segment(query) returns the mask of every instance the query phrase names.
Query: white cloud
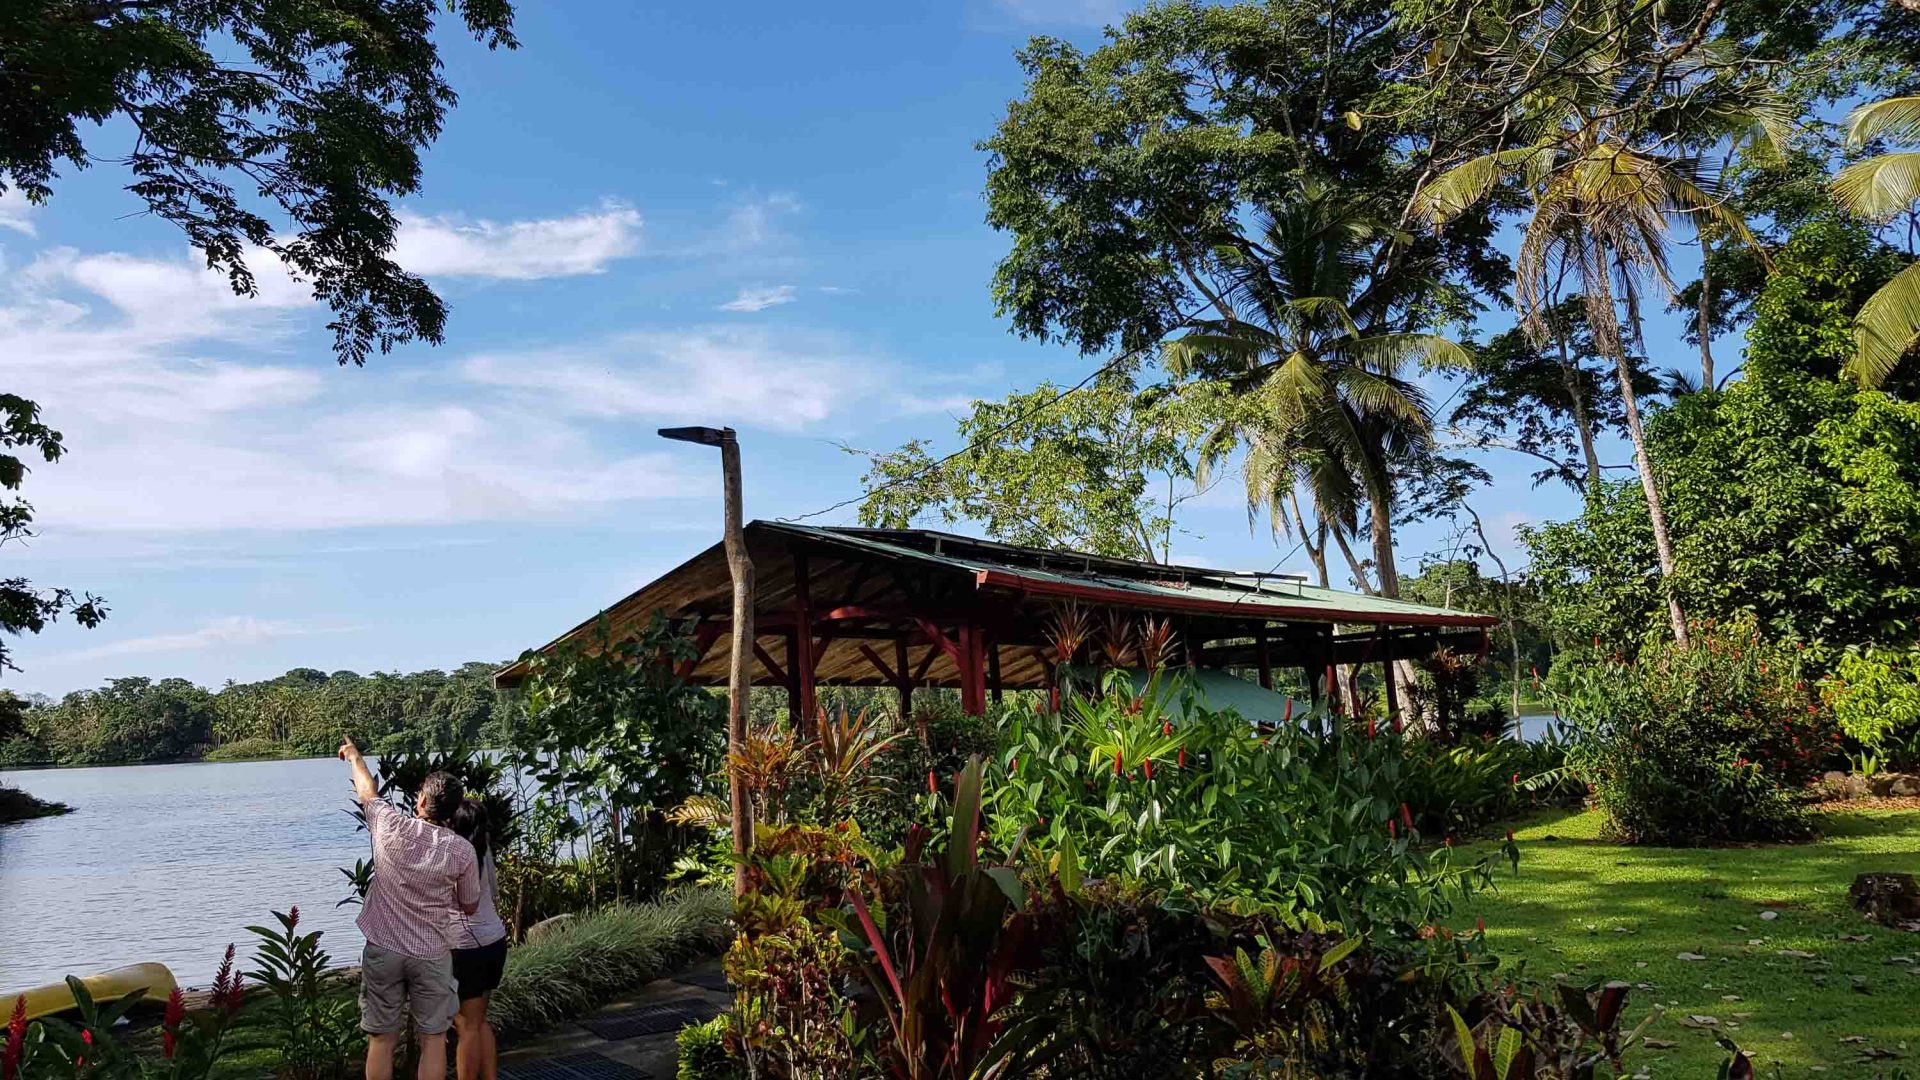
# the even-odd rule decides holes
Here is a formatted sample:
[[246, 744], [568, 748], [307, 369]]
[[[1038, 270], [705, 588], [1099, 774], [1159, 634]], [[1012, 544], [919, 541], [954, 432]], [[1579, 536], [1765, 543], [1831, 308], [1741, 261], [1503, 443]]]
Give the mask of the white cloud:
[[[65, 433], [69, 452], [59, 464], [36, 468], [30, 490], [41, 520], [70, 530], [292, 530], [568, 515], [620, 500], [662, 497], [697, 490], [683, 463], [666, 454], [621, 455], [547, 415], [512, 402], [450, 402], [446, 383], [394, 367], [341, 372], [309, 350], [283, 362], [278, 355], [295, 341], [278, 330], [319, 314], [297, 289], [271, 279], [263, 262], [259, 299], [232, 298], [222, 278], [178, 260], [54, 251], [0, 282], [0, 357], [6, 357], [7, 389], [39, 402], [47, 419]], [[208, 347], [247, 357], [244, 361], [196, 356]]]
[[467, 221], [458, 218], [403, 216], [394, 259], [408, 270], [426, 276], [457, 276], [523, 280], [601, 273], [613, 260], [634, 254], [640, 248], [641, 215], [631, 208], [610, 204], [600, 210], [563, 217], [498, 224], [487, 220]]
[[938, 406], [903, 392], [898, 372], [888, 363], [850, 348], [834, 337], [733, 327], [628, 333], [578, 349], [483, 354], [466, 361], [463, 374], [475, 383], [525, 394], [530, 405], [568, 415], [595, 418], [647, 417], [667, 421], [718, 423], [791, 431], [805, 429], [836, 415], [849, 416], [857, 406], [884, 401], [893, 413], [919, 411]]
[[35, 228], [31, 218], [33, 207], [24, 194], [16, 186], [0, 193], [0, 229], [11, 229], [31, 236], [35, 235]]
[[98, 646], [37, 658], [35, 663], [49, 665], [86, 662], [109, 658], [160, 653], [190, 651], [216, 647], [244, 647], [282, 638], [352, 630], [358, 628], [345, 626], [319, 627], [242, 615], [211, 619], [192, 631], [150, 635], [125, 639]]
[[794, 285], [777, 285], [779, 286], [747, 288], [742, 289], [733, 300], [719, 305], [719, 310], [734, 312], [758, 312], [768, 308], [793, 302], [797, 299], [797, 291]]
[[783, 222], [800, 211], [803, 204], [791, 193], [778, 192], [770, 194], [749, 196], [735, 203], [728, 211], [720, 230], [719, 246], [726, 250], [738, 252], [758, 250], [783, 244], [791, 239], [783, 227]]

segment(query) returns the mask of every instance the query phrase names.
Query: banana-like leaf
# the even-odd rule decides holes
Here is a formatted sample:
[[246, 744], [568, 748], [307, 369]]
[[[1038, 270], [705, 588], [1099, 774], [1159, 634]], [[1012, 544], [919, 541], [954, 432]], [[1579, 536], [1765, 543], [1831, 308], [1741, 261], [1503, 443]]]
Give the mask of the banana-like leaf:
[[1863, 386], [1876, 387], [1884, 383], [1920, 334], [1920, 262], [1903, 270], [1864, 303], [1855, 317], [1856, 356], [1848, 365], [1848, 373]]
[[1849, 114], [1847, 121], [1847, 141], [1850, 146], [1858, 146], [1875, 138], [1884, 137], [1904, 142], [1920, 140], [1920, 96], [1901, 96], [1862, 105]]
[[1837, 175], [1832, 184], [1833, 195], [1851, 212], [1869, 220], [1884, 220], [1904, 210], [1920, 197], [1920, 152], [1896, 152], [1865, 159], [1848, 166]]

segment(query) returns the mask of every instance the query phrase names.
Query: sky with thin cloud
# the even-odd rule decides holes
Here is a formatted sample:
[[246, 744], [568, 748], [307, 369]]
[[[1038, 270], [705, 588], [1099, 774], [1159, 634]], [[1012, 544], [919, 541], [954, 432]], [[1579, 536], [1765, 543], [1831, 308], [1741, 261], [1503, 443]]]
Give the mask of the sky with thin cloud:
[[[729, 424], [742, 432], [750, 516], [798, 516], [858, 494], [863, 461], [845, 448], [886, 449], [918, 437], [951, 451], [955, 417], [971, 399], [1079, 379], [1102, 360], [1015, 337], [995, 311], [988, 285], [1009, 241], [982, 224], [986, 157], [976, 149], [1022, 86], [1014, 51], [1043, 32], [1092, 46], [1122, 7], [1104, 0], [963, 0], [941, 4], [521, 5], [518, 52], [491, 54], [448, 32], [443, 53], [460, 102], [426, 161], [424, 191], [401, 205], [397, 259], [430, 280], [452, 308], [443, 346], [409, 345], [357, 369], [334, 364], [326, 312], [264, 253], [252, 253], [258, 295], [238, 298], [171, 227], [144, 214], [110, 163], [60, 177], [48, 206], [0, 194], [0, 388], [37, 400], [69, 451], [58, 463], [36, 463], [24, 492], [39, 512], [39, 536], [0, 552], [5, 573], [104, 595], [112, 616], [91, 632], [66, 623], [16, 643], [20, 673], [0, 673], [0, 688], [56, 694], [124, 675], [181, 675], [211, 686], [292, 668], [402, 670], [513, 658], [715, 540], [718, 523], [716, 458], [653, 435], [663, 424]], [[1305, 569], [1304, 560], [1248, 521], [1235, 483], [1188, 503], [1174, 554], [1205, 565]], [[1491, 462], [1502, 483], [1481, 501], [1499, 528], [1572, 511], [1572, 499], [1529, 487], [1525, 462]], [[1436, 529], [1406, 535], [1403, 561], [1443, 542]], [[130, 136], [112, 124], [90, 136], [101, 159]], [[814, 521], [851, 523], [851, 508]]]

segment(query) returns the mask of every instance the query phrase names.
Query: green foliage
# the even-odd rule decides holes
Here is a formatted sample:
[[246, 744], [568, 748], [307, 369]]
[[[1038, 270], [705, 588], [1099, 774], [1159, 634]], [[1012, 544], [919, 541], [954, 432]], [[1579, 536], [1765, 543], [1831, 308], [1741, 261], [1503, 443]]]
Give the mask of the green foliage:
[[1803, 674], [1799, 649], [1762, 640], [1748, 624], [1725, 628], [1700, 623], [1693, 648], [1650, 649], [1637, 663], [1611, 658], [1560, 664], [1551, 685], [1554, 704], [1576, 733], [1570, 756], [1575, 773], [1588, 782], [1613, 831], [1628, 842], [1674, 846], [1807, 839], [1815, 830], [1797, 790], [1835, 753], [1839, 737]]
[[490, 687], [494, 664], [473, 661], [450, 673], [433, 670], [365, 675], [301, 668], [255, 683], [230, 683], [212, 694], [183, 679], [120, 678], [97, 689], [70, 692], [56, 702], [36, 701], [22, 714], [23, 736], [0, 744], [0, 763], [111, 764], [180, 759], [239, 760], [258, 757], [331, 755], [347, 733], [380, 757], [465, 744], [500, 745], [515, 717], [516, 704]]
[[[0, 392], [0, 490], [8, 494], [0, 495], [0, 544], [33, 537], [33, 506], [16, 495], [30, 469], [22, 458], [37, 456], [51, 465], [65, 453], [61, 434], [41, 421], [38, 404], [13, 394]], [[37, 588], [25, 577], [0, 577], [0, 672], [13, 669], [6, 637], [26, 632], [37, 633], [64, 615], [85, 627], [94, 627], [108, 615], [105, 602], [89, 593], [78, 597], [70, 590]], [[0, 133], [0, 179], [6, 171], [5, 135]], [[8, 101], [5, 86], [8, 74], [0, 71], [0, 102]], [[0, 15], [0, 48], [5, 46], [7, 15]]]
[[1348, 728], [1323, 711], [1263, 732], [1233, 713], [1206, 710], [1175, 679], [1154, 680], [1139, 696], [1119, 677], [1098, 698], [1071, 698], [1060, 715], [1030, 709], [1010, 714], [990, 796], [989, 832], [1004, 851], [1022, 837], [1040, 856], [1092, 876], [1135, 879], [1203, 904], [1271, 906], [1298, 918], [1334, 920], [1359, 933], [1378, 927], [1414, 928], [1443, 918], [1454, 900], [1491, 880], [1492, 859], [1455, 865], [1451, 852], [1419, 834], [1402, 794], [1410, 769], [1399, 732]]
[[862, 483], [871, 493], [860, 509], [862, 524], [903, 529], [929, 518], [945, 524], [974, 521], [992, 538], [1024, 546], [1055, 547], [1150, 561], [1168, 559], [1177, 505], [1193, 495], [1170, 496], [1175, 482], [1192, 478], [1190, 448], [1200, 433], [1195, 411], [1183, 397], [1139, 397], [1130, 379], [1116, 376], [1064, 397], [1062, 389], [1047, 382], [998, 402], [976, 400], [958, 423], [957, 440], [966, 448], [957, 458], [935, 465], [926, 440], [915, 440], [892, 452], [870, 454]]
[[530, 653], [524, 715], [513, 730], [509, 759], [538, 786], [542, 799], [555, 807], [555, 839], [570, 845], [584, 840], [590, 900], [597, 903], [599, 873], [611, 872], [613, 896], [628, 894], [640, 881], [657, 882], [693, 838], [666, 820], [667, 812], [716, 788], [725, 728], [721, 699], [676, 675], [676, 667], [697, 654], [690, 623], [674, 622], [657, 612], [650, 622], [616, 639], [606, 618], [597, 621], [591, 633], [553, 653]]
[[1920, 730], [1920, 661], [1911, 650], [1877, 649], [1851, 649], [1841, 657], [1835, 672], [1821, 684], [1823, 696], [1842, 732], [1869, 749], [1906, 740]]
[[280, 929], [248, 926], [257, 939], [254, 970], [248, 974], [273, 998], [274, 1046], [277, 1057], [275, 1075], [282, 1080], [333, 1080], [348, 1074], [350, 1061], [363, 1041], [356, 1004], [328, 992], [331, 958], [318, 943], [323, 931], [298, 932], [299, 910], [296, 906], [287, 913], [273, 912]]
[[1604, 1064], [1616, 1075], [1624, 1074], [1622, 1053], [1639, 1041], [1652, 1015], [1631, 1031], [1622, 1031], [1630, 985], [1621, 981], [1583, 987], [1560, 981], [1550, 989], [1527, 987], [1523, 992], [1481, 995], [1470, 1010], [1479, 1018], [1472, 1024], [1451, 1006], [1446, 1007], [1454, 1038], [1445, 1046], [1447, 1063], [1472, 1080], [1590, 1080]]
[[979, 857], [984, 763], [975, 757], [956, 779], [944, 847], [930, 845], [923, 830], [910, 836], [900, 865], [881, 875], [874, 890], [854, 885], [846, 891], [856, 919], [843, 925], [849, 936], [857, 935], [866, 950], [854, 953], [856, 965], [879, 1002], [890, 1036], [878, 1053], [891, 1073], [912, 1080], [969, 1080], [1022, 1075], [1021, 1059], [1045, 1037], [1042, 1017], [1010, 1019], [1007, 1007], [1013, 997], [1011, 975], [1029, 932], [1025, 891], [1014, 868], [984, 865]]
[[503, 1039], [541, 1031], [567, 1018], [585, 1015], [602, 1005], [609, 996], [631, 990], [699, 958], [717, 954], [731, 937], [731, 900], [724, 890], [703, 889], [672, 892], [650, 903], [613, 905], [581, 917], [510, 950], [502, 982], [491, 998], [490, 1019]]
[[1560, 774], [1566, 765], [1563, 747], [1553, 743], [1525, 743], [1507, 737], [1483, 735], [1462, 739], [1450, 746], [1427, 737], [1402, 740], [1406, 757], [1397, 792], [1410, 810], [1420, 833], [1444, 837], [1448, 843], [1500, 821], [1510, 820], [1524, 809], [1563, 800], [1569, 795]]
[[[1920, 631], [1920, 406], [1889, 392], [1857, 391], [1834, 378], [1851, 352], [1851, 313], [1890, 268], [1888, 252], [1856, 225], [1826, 217], [1800, 228], [1776, 260], [1749, 333], [1746, 376], [1720, 393], [1687, 395], [1650, 418], [1647, 434], [1676, 544], [1675, 586], [1685, 609], [1704, 619], [1751, 613], [1770, 636], [1804, 641], [1827, 657], [1847, 645], [1911, 641]], [[1601, 640], [1616, 648], [1637, 648], [1664, 613], [1650, 525], [1636, 484], [1606, 484], [1575, 520], [1522, 530], [1546, 609], [1563, 641]]]
[[677, 1057], [676, 1080], [736, 1080], [744, 1075], [727, 1052], [725, 1041], [728, 1019], [722, 1016], [708, 1021], [683, 1027], [676, 1035]]
[[[420, 153], [435, 140], [456, 95], [445, 80], [433, 27], [438, 4], [409, 0], [380, 0], [345, 11], [286, 1], [93, 5], [75, 0], [25, 0], [0, 13], [0, 43], [9, 59], [0, 76], [0, 100], [11, 120], [0, 134], [0, 192], [15, 185], [36, 203], [49, 199], [58, 169], [117, 160], [133, 175], [128, 188], [155, 215], [180, 227], [211, 268], [227, 274], [236, 293], [253, 293], [252, 249], [264, 249], [304, 279], [334, 311], [335, 349], [341, 362], [364, 362], [369, 353], [412, 338], [440, 341], [446, 309], [424, 281], [392, 260], [398, 225], [392, 202], [420, 190]], [[507, 0], [458, 0], [446, 6], [475, 38], [492, 47], [516, 47]], [[104, 138], [129, 141], [124, 151], [100, 147]]]
[[97, 1003], [81, 980], [70, 975], [65, 980], [77, 1006], [74, 1020], [50, 1016], [28, 1023], [25, 995], [16, 998], [0, 1055], [0, 1080], [205, 1080], [222, 1057], [235, 1047], [227, 1041], [243, 1005], [242, 979], [232, 968], [234, 949], [229, 945], [204, 1010], [191, 1014], [185, 1011], [183, 991], [176, 987], [169, 996], [160, 1025], [160, 1059], [138, 1055], [121, 1040], [116, 1030], [133, 1007], [145, 999], [147, 988], [135, 989], [111, 1004]]

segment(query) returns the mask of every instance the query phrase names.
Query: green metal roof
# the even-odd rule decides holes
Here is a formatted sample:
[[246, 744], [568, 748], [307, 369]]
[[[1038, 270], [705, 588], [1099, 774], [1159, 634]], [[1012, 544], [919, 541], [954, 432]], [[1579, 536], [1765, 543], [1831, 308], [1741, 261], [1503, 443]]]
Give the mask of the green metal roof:
[[[988, 543], [944, 534], [901, 529], [899, 536], [913, 535], [924, 542], [943, 538], [981, 554], [949, 554], [937, 542], [933, 551], [884, 539], [879, 530], [853, 530], [756, 521], [754, 525], [889, 557], [942, 566], [973, 574], [980, 584], [1067, 595], [1091, 588], [1114, 594], [1113, 601], [1132, 599], [1152, 608], [1184, 608], [1219, 615], [1268, 616], [1275, 619], [1359, 623], [1488, 626], [1497, 622], [1496, 617], [1315, 586], [1297, 578], [1173, 566]], [[984, 557], [996, 551], [1011, 553], [1018, 559]]]

